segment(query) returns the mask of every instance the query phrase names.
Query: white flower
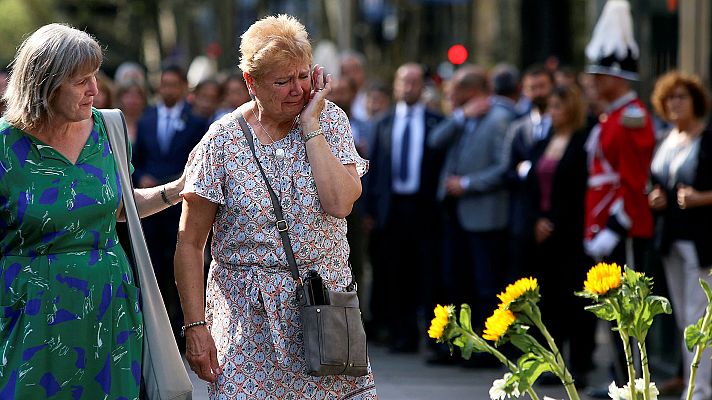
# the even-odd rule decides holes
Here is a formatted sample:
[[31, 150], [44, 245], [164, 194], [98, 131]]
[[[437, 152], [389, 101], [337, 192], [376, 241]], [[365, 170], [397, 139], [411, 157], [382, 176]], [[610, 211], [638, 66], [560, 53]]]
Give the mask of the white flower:
[[512, 377], [512, 373], [506, 373], [502, 379], [497, 379], [493, 381], [493, 384], [489, 391], [489, 395], [491, 400], [504, 400], [505, 398], [520, 397], [521, 394], [516, 386], [512, 388], [508, 387], [507, 383]]
[[624, 389], [616, 386], [615, 382], [612, 382], [609, 386], [609, 390], [608, 394], [611, 399], [616, 400], [630, 400], [629, 397], [630, 392], [625, 385]]
[[[614, 400], [630, 400], [630, 387], [627, 383], [623, 388], [618, 388], [615, 384], [615, 382], [612, 382], [609, 387], [609, 397]], [[649, 387], [650, 400], [657, 400], [658, 398], [659, 392], [654, 382], [650, 382]], [[636, 391], [641, 399], [643, 398], [642, 393], [644, 389], [644, 379], [640, 378], [635, 380], [635, 387]]]
[[505, 390], [506, 383], [506, 379], [497, 379], [493, 381], [492, 386], [489, 391], [489, 395], [491, 400], [501, 400], [505, 399], [507, 394]]
[[[649, 399], [652, 400], [657, 400], [658, 398], [659, 392], [654, 382], [650, 382], [649, 385], [649, 392], [650, 396]], [[644, 384], [644, 379], [640, 378], [635, 380], [635, 387], [637, 392], [642, 393], [644, 389], [645, 385]], [[627, 384], [625, 388], [628, 388]]]

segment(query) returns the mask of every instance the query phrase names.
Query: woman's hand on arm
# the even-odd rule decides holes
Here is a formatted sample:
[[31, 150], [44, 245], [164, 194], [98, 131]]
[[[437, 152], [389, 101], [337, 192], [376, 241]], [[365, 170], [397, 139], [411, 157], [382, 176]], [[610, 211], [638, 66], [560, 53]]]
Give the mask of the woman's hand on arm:
[[[134, 196], [140, 219], [152, 215], [172, 206], [180, 203], [181, 198], [180, 193], [183, 189], [185, 181], [185, 170], [179, 178], [166, 184], [148, 188], [140, 188], [134, 189]], [[117, 216], [117, 221], [125, 221], [123, 202], [118, 211]]]
[[[216, 215], [218, 205], [194, 193], [190, 193], [185, 195], [179, 226], [174, 263], [176, 283], [184, 315], [184, 323], [188, 324], [205, 320], [205, 299], [203, 254], [206, 241]], [[217, 360], [217, 350], [213, 339], [205, 324], [185, 329], [186, 343], [186, 358], [192, 370], [202, 379], [213, 383], [222, 372]]]
[[[316, 185], [321, 205], [328, 214], [338, 218], [344, 218], [350, 214], [354, 203], [361, 194], [361, 182], [355, 164], [344, 165], [333, 154], [329, 145], [322, 133], [308, 139], [305, 144], [308, 158]], [[322, 89], [322, 83], [323, 69], [316, 64], [313, 73], [317, 75], [315, 87], [311, 94], [311, 99], [301, 114], [300, 121], [303, 134], [309, 137], [311, 133], [321, 129], [319, 117], [325, 105], [325, 98], [330, 92], [332, 79], [329, 74]]]

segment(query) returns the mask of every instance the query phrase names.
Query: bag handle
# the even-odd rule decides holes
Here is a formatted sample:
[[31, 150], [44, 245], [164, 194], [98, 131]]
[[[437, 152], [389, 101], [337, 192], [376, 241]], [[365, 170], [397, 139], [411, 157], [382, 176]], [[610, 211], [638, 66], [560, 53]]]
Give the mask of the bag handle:
[[[134, 227], [135, 220], [129, 217], [131, 208], [137, 210], [133, 193], [133, 182], [130, 178], [130, 156], [128, 151], [129, 143], [128, 134], [123, 113], [118, 109], [101, 109], [100, 113], [103, 119], [106, 133], [109, 140], [109, 145], [115, 156], [115, 160], [117, 164], [123, 201], [124, 213], [129, 230], [130, 248], [132, 255], [132, 259], [136, 260], [137, 251], [134, 244], [136, 240], [130, 232], [139, 231], [143, 234], [141, 225], [139, 222], [138, 227]], [[131, 265], [135, 280], [135, 285], [140, 288], [141, 284], [137, 268], [136, 263], [132, 261]], [[129, 179], [124, 179], [127, 174]]]
[[279, 200], [270, 183], [256, 154], [254, 142], [254, 138], [248, 125], [242, 113], [238, 112], [237, 115], [241, 128], [246, 139], [267, 187], [274, 210], [276, 218], [275, 224], [281, 238], [282, 243], [287, 259], [291, 273], [295, 281], [302, 285], [303, 283], [299, 273], [288, 232], [288, 223], [284, 217], [282, 208]]

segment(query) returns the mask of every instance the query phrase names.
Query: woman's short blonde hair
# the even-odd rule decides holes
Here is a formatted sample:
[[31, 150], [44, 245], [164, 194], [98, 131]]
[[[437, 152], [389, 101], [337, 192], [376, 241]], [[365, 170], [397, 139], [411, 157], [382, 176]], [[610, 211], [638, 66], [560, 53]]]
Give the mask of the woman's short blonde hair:
[[254, 23], [241, 37], [240, 50], [241, 54], [239, 68], [243, 71], [256, 78], [261, 77], [276, 65], [283, 65], [298, 62], [304, 62], [311, 65], [312, 59], [312, 49], [306, 29], [297, 19], [288, 15], [283, 14], [276, 16], [268, 16]]
[[3, 98], [6, 102], [5, 119], [12, 125], [24, 130], [37, 128], [53, 117], [52, 101], [62, 83], [79, 74], [89, 73], [98, 69], [102, 62], [103, 56], [101, 47], [91, 35], [64, 24], [52, 23], [39, 28], [22, 43], [13, 61], [8, 86]]
[[665, 120], [669, 120], [668, 110], [665, 104], [666, 98], [678, 87], [682, 87], [686, 89], [691, 97], [693, 106], [693, 112], [696, 117], [701, 119], [707, 115], [710, 105], [710, 101], [708, 93], [705, 87], [701, 81], [697, 76], [684, 74], [678, 71], [674, 70], [659, 77], [656, 83], [651, 97], [651, 101], [657, 114]]

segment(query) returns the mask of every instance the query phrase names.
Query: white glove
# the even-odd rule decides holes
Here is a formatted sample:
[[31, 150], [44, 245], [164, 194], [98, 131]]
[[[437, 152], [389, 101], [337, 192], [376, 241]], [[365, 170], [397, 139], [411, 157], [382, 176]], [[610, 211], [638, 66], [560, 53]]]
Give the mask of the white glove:
[[530, 160], [524, 160], [519, 163], [516, 168], [517, 174], [518, 175], [519, 179], [524, 180], [526, 179], [532, 166], [532, 164]]
[[604, 257], [609, 256], [620, 241], [620, 236], [616, 233], [608, 229], [604, 229], [592, 239], [584, 241], [584, 249], [587, 254], [599, 262]]

